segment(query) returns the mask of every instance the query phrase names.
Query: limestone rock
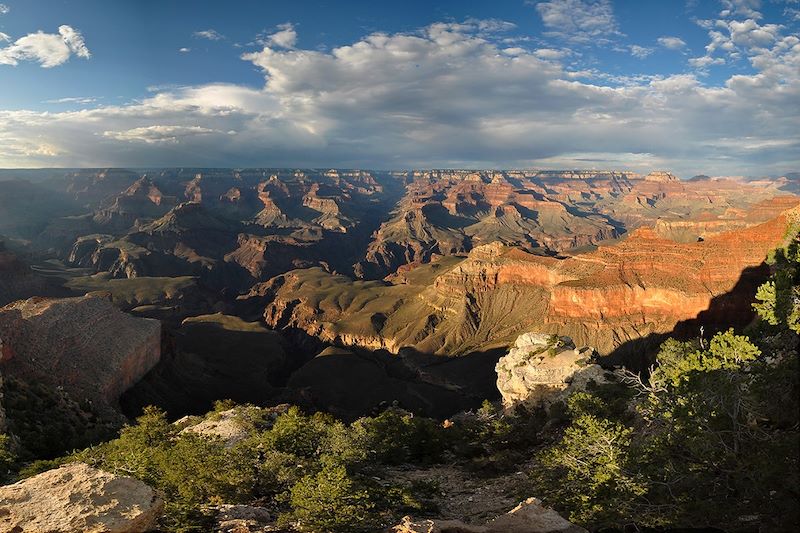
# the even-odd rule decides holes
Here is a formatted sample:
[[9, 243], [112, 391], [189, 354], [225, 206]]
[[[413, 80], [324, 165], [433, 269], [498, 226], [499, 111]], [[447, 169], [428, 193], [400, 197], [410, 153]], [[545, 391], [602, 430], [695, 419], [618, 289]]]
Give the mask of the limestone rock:
[[116, 476], [81, 463], [73, 463], [0, 488], [0, 531], [20, 533], [137, 533], [153, 530], [163, 508], [163, 502], [154, 490], [140, 481], [130, 478]]
[[269, 511], [263, 508], [244, 505], [222, 505], [216, 518], [216, 523], [214, 529], [214, 533], [257, 533], [277, 531], [272, 525], [274, 521]]
[[[180, 433], [193, 433], [209, 437], [216, 437], [221, 439], [227, 448], [231, 448], [248, 437], [251, 432], [246, 428], [238, 415], [242, 412], [240, 407], [236, 407], [231, 409], [210, 415], [209, 417], [196, 424], [184, 428]], [[260, 412], [265, 415], [269, 426], [282, 414], [288, 411], [289, 404], [281, 404], [276, 406], [267, 408], [260, 408]], [[185, 417], [175, 423], [180, 423], [189, 417]]]
[[496, 366], [498, 388], [502, 396], [504, 405], [508, 408], [520, 405], [527, 407], [534, 407], [547, 405], [560, 398], [566, 393], [583, 389], [589, 381], [605, 382], [604, 371], [597, 365], [589, 363], [594, 352], [592, 348], [576, 348], [570, 338], [538, 333], [526, 333], [519, 336], [508, 354], [500, 359]]
[[485, 525], [471, 525], [458, 520], [429, 520], [415, 521], [409, 516], [404, 517], [401, 523], [390, 529], [388, 533], [557, 533], [586, 533], [585, 529], [569, 522], [552, 509], [544, 507], [538, 499], [530, 498], [522, 502], [508, 513], [500, 516], [490, 521]]
[[183, 429], [180, 433], [193, 433], [206, 436], [219, 437], [224, 443], [227, 448], [233, 447], [234, 445], [243, 440], [248, 436], [248, 432], [238, 420], [236, 414], [236, 409], [230, 409], [219, 413], [195, 425]]
[[487, 524], [489, 533], [548, 533], [553, 532], [576, 533], [586, 533], [585, 529], [569, 522], [552, 509], [544, 507], [537, 498], [528, 498], [508, 513], [497, 518]]
[[404, 516], [401, 523], [393, 527], [389, 531], [389, 533], [441, 533], [441, 530], [437, 524], [432, 520], [422, 520], [416, 521], [410, 516]]

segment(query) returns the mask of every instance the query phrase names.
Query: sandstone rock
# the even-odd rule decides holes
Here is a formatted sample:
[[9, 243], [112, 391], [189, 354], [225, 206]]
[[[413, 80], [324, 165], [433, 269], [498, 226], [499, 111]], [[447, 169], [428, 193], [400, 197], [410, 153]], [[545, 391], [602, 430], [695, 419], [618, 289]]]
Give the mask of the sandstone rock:
[[0, 488], [0, 531], [19, 533], [135, 533], [149, 531], [154, 528], [163, 508], [163, 503], [155, 491], [140, 481], [130, 478], [116, 476], [81, 463], [73, 463]]
[[231, 409], [212, 415], [198, 424], [183, 429], [180, 433], [193, 433], [206, 436], [218, 437], [224, 442], [226, 447], [230, 448], [247, 437], [249, 432], [242, 425], [237, 418], [236, 413], [236, 409]]
[[519, 336], [508, 354], [500, 359], [496, 365], [497, 379], [497, 386], [502, 396], [504, 405], [508, 408], [520, 405], [530, 408], [547, 405], [560, 398], [575, 391], [585, 388], [589, 381], [605, 382], [604, 372], [597, 364], [589, 364], [594, 350], [590, 348], [576, 349], [570, 338], [538, 333], [526, 333]]
[[[221, 438], [227, 448], [231, 448], [246, 438], [250, 433], [239, 417], [242, 407], [235, 407], [228, 410], [211, 414], [204, 420], [198, 423], [184, 428], [180, 433], [192, 433], [209, 437]], [[289, 410], [289, 404], [282, 404], [266, 408], [258, 408], [260, 413], [265, 416], [267, 424], [270, 428], [275, 419]], [[186, 423], [190, 417], [186, 417], [175, 422], [177, 424]]]
[[535, 498], [529, 498], [507, 513], [490, 521], [485, 525], [470, 525], [458, 520], [429, 520], [415, 521], [409, 516], [404, 517], [401, 523], [390, 529], [388, 533], [554, 533], [558, 532], [569, 533], [586, 533], [585, 529], [569, 522], [553, 510], [542, 506], [540, 501]]
[[214, 533], [257, 533], [278, 531], [273, 525], [274, 521], [272, 516], [268, 510], [263, 508], [244, 505], [222, 505], [219, 510], [214, 529]]

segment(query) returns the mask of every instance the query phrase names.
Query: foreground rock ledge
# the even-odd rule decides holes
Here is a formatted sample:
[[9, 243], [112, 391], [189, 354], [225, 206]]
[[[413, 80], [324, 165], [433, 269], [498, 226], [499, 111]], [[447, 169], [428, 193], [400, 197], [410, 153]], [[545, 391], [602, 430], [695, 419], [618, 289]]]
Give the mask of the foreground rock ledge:
[[558, 533], [587, 533], [586, 529], [573, 524], [562, 517], [554, 510], [544, 507], [537, 498], [529, 498], [520, 504], [508, 513], [498, 517], [484, 525], [469, 525], [457, 520], [427, 520], [415, 521], [410, 517], [405, 517], [402, 523], [390, 529], [387, 533]]
[[73, 463], [0, 488], [0, 533], [138, 533], [153, 530], [163, 508], [163, 503], [154, 490], [140, 481], [130, 478], [116, 476], [81, 463]]

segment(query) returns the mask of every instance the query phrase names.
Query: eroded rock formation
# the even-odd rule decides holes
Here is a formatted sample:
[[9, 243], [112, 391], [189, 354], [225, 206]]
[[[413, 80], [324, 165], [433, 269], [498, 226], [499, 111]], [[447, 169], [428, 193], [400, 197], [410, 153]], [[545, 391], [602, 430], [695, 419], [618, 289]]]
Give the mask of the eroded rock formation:
[[264, 318], [269, 326], [298, 328], [329, 342], [345, 345], [353, 344], [397, 351], [406, 345], [430, 353], [464, 353], [512, 342], [521, 332], [534, 330], [571, 336], [579, 345], [594, 345], [604, 355], [626, 341], [653, 333], [670, 332], [679, 322], [699, 318], [706, 324], [745, 322], [752, 316], [750, 306], [753, 291], [766, 272], [763, 263], [769, 252], [784, 241], [789, 224], [800, 208], [794, 207], [767, 222], [711, 236], [701, 242], [681, 243], [659, 237], [651, 228], [640, 228], [619, 242], [592, 251], [557, 257], [537, 255], [497, 243], [477, 247], [465, 257], [449, 257], [399, 273], [390, 283], [356, 282], [314, 269], [292, 271], [254, 288], [246, 300], [265, 303]]

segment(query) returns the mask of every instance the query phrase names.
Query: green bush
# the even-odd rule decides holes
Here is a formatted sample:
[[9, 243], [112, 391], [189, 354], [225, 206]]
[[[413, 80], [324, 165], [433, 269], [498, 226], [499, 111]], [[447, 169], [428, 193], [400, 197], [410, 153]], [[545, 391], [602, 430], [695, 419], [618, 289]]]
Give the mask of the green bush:
[[369, 491], [365, 489], [357, 479], [350, 476], [343, 465], [331, 462], [324, 465], [319, 472], [304, 477], [291, 488], [291, 513], [282, 516], [281, 522], [285, 524], [294, 523], [302, 531], [320, 533], [341, 532], [373, 531], [381, 525], [376, 516], [375, 505]]

